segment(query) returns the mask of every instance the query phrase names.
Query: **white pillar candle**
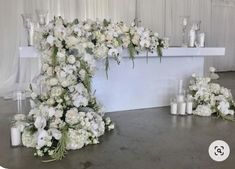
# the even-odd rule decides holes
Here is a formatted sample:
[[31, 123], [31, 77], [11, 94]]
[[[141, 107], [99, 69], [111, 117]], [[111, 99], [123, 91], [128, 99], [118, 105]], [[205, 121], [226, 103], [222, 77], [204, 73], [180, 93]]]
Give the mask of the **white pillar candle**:
[[171, 113], [172, 115], [176, 115], [177, 113], [177, 103], [173, 102], [171, 104]]
[[205, 47], [205, 33], [201, 33], [197, 36], [200, 36], [198, 37], [199, 39], [199, 47]]
[[192, 102], [187, 102], [186, 108], [187, 106], [186, 110], [187, 114], [192, 114], [192, 110], [193, 104]]
[[184, 100], [184, 95], [179, 94], [179, 95], [176, 96], [176, 101], [179, 102], [183, 102]]
[[178, 106], [178, 114], [181, 115], [185, 115], [186, 113], [186, 103], [184, 102], [179, 102], [177, 108]]
[[19, 146], [21, 143], [21, 133], [19, 129], [20, 128], [15, 127], [11, 127], [11, 145], [14, 146]]

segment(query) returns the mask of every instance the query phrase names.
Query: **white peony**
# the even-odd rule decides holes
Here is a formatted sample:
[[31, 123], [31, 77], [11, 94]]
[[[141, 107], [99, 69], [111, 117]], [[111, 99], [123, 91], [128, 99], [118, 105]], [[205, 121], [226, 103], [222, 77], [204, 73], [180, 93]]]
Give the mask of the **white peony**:
[[78, 110], [75, 108], [73, 108], [71, 109], [66, 112], [65, 119], [66, 122], [71, 125], [77, 124], [79, 121], [79, 117]]

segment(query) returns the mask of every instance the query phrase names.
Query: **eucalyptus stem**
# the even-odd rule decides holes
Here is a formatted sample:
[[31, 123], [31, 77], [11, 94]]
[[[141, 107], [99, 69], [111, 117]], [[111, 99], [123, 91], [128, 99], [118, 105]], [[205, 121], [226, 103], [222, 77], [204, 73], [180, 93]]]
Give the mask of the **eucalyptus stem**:
[[66, 147], [67, 135], [68, 131], [68, 127], [66, 125], [62, 130], [62, 135], [57, 145], [57, 146], [54, 151], [53, 155], [51, 155], [52, 159], [43, 161], [44, 162], [51, 162], [61, 160], [64, 158], [67, 152]]

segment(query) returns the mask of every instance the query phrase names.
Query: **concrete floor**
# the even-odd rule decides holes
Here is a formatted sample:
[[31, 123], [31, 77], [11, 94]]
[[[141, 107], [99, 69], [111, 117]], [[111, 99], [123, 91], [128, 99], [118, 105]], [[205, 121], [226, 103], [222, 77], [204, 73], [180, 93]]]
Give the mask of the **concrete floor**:
[[[40, 158], [33, 157], [33, 150], [22, 147], [18, 148], [10, 148], [9, 124], [10, 118], [15, 111], [12, 101], [7, 101], [0, 99], [0, 132], [1, 136], [0, 143], [0, 166], [12, 169], [62, 169], [66, 168], [69, 169], [174, 169], [234, 169], [235, 159], [235, 123], [221, 120], [213, 117], [205, 117], [189, 116], [185, 117], [171, 116], [169, 113], [169, 107], [117, 112], [109, 114], [116, 123], [116, 129], [102, 137], [101, 144], [89, 146], [77, 151], [70, 151], [65, 159], [61, 161], [50, 163], [42, 163]], [[218, 163], [211, 160], [208, 154], [208, 148], [211, 142], [219, 139], [226, 141], [230, 146], [230, 156], [226, 161]], [[235, 95], [235, 73], [223, 73], [219, 82], [225, 86], [231, 88]]]

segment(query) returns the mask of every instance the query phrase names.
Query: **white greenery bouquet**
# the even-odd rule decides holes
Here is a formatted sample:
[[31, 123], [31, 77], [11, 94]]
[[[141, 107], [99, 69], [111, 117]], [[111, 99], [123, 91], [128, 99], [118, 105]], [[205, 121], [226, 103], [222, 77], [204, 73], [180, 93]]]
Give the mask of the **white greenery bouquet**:
[[234, 121], [233, 114], [234, 116], [235, 107], [235, 103], [234, 101], [230, 90], [224, 87], [223, 87], [216, 83], [211, 82], [211, 79], [208, 77], [200, 77], [193, 74], [190, 83], [189, 89], [191, 94], [192, 94], [194, 102], [194, 109], [193, 114], [201, 116], [210, 116], [215, 113], [218, 117], [222, 117], [223, 119], [230, 120]]
[[97, 101], [91, 88], [91, 79], [95, 72], [97, 59], [105, 60], [106, 70], [108, 72], [109, 64], [109, 56], [111, 56], [119, 63], [121, 59], [120, 51], [124, 48], [128, 48], [130, 53], [130, 57], [133, 61], [135, 54], [141, 51], [153, 52], [155, 51], [161, 56], [161, 49], [168, 46], [165, 42], [149, 30], [142, 27], [137, 27], [134, 25], [128, 26], [122, 22], [116, 23], [112, 23], [105, 20], [103, 22], [95, 21], [89, 21], [79, 22], [77, 19], [72, 22], [67, 22], [60, 17], [55, 17], [49, 24], [37, 33], [37, 47], [40, 49], [42, 57], [41, 61], [42, 63], [41, 74], [38, 78], [38, 83], [31, 85], [32, 108], [27, 117], [26, 124], [23, 129], [22, 140], [24, 146], [36, 148], [35, 155], [40, 156], [48, 155], [54, 160], [60, 160], [64, 157], [67, 150], [72, 150], [79, 149], [87, 145], [99, 143], [99, 137], [104, 134], [105, 130], [110, 130], [115, 127], [110, 118], [104, 118], [104, 112]]

